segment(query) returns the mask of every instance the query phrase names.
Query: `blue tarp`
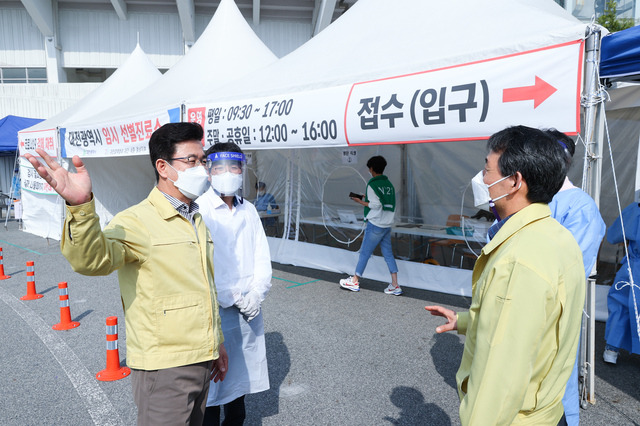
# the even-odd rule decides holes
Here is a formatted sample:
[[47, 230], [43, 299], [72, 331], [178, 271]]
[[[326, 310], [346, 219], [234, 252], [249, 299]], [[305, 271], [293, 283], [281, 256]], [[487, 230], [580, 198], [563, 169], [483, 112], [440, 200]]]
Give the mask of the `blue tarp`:
[[640, 26], [636, 26], [603, 37], [601, 47], [600, 78], [614, 78], [617, 80], [640, 80]]
[[37, 119], [8, 115], [0, 120], [0, 156], [4, 152], [14, 152], [17, 150], [18, 142], [18, 133], [19, 131], [32, 126], [44, 120], [41, 119]]

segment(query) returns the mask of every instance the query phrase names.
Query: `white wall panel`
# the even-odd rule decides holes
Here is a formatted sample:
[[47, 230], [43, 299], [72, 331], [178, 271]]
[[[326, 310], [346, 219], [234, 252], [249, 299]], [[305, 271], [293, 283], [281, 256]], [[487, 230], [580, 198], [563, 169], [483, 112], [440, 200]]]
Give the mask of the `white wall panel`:
[[61, 41], [63, 52], [64, 67], [71, 68], [93, 67], [102, 68], [116, 68], [123, 63], [135, 47], [139, 33], [141, 47], [158, 68], [169, 68], [183, 56], [183, 41], [181, 25], [177, 14], [161, 13], [129, 13], [126, 21], [119, 20], [114, 11], [62, 9], [59, 14]]
[[41, 67], [45, 66], [46, 61], [44, 47], [43, 37], [31, 18], [28, 14], [25, 9], [0, 8], [0, 66]]
[[0, 118], [10, 114], [27, 117], [47, 119], [65, 110], [73, 105], [100, 85], [100, 83], [84, 83], [80, 84], [63, 83], [59, 84], [10, 84], [0, 85]]

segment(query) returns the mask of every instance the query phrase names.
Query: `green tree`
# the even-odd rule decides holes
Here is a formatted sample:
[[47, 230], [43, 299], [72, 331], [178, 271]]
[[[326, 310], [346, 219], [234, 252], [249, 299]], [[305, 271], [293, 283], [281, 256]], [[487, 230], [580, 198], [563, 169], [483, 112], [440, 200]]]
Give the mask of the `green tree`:
[[604, 12], [601, 16], [597, 18], [597, 23], [608, 29], [612, 33], [629, 28], [634, 26], [634, 20], [630, 18], [617, 18], [617, 4], [615, 0], [607, 0]]

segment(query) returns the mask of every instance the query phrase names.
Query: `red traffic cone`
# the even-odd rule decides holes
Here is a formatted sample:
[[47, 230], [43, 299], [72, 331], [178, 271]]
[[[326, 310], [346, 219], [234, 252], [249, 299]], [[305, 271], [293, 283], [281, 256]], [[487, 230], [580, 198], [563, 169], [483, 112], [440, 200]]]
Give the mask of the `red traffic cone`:
[[2, 280], [10, 278], [10, 276], [6, 275], [5, 276], [3, 261], [3, 256], [2, 249], [0, 246], [0, 280]]
[[111, 316], [106, 318], [106, 337], [107, 343], [106, 368], [96, 374], [96, 378], [101, 381], [113, 381], [121, 379], [129, 375], [131, 371], [127, 366], [121, 367], [120, 363], [118, 347], [118, 321], [116, 316]]
[[71, 321], [70, 309], [69, 305], [68, 286], [67, 282], [60, 282], [58, 285], [59, 292], [60, 306], [60, 322], [52, 326], [52, 329], [57, 330], [67, 330], [78, 327], [80, 323], [76, 321]]
[[19, 299], [22, 300], [32, 300], [41, 298], [44, 296], [41, 294], [36, 294], [35, 281], [34, 261], [26, 261], [27, 271], [26, 273], [27, 277], [27, 294]]

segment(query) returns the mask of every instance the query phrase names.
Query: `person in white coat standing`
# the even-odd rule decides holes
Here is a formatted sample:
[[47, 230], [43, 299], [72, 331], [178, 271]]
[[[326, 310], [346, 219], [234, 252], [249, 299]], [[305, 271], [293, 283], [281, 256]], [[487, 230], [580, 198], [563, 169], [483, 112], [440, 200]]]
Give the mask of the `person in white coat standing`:
[[212, 145], [206, 152], [207, 164], [212, 187], [198, 199], [201, 214], [212, 236], [214, 244], [214, 273], [224, 337], [229, 359], [228, 371], [224, 382], [211, 382], [203, 424], [219, 426], [220, 422], [220, 406], [224, 407], [224, 425], [242, 425], [246, 416], [244, 399], [245, 395], [264, 391], [269, 389], [263, 318], [260, 308], [271, 286], [272, 269], [268, 243], [258, 214], [253, 204], [244, 201], [242, 194], [243, 173], [246, 169], [245, 157], [240, 148], [232, 142]]

